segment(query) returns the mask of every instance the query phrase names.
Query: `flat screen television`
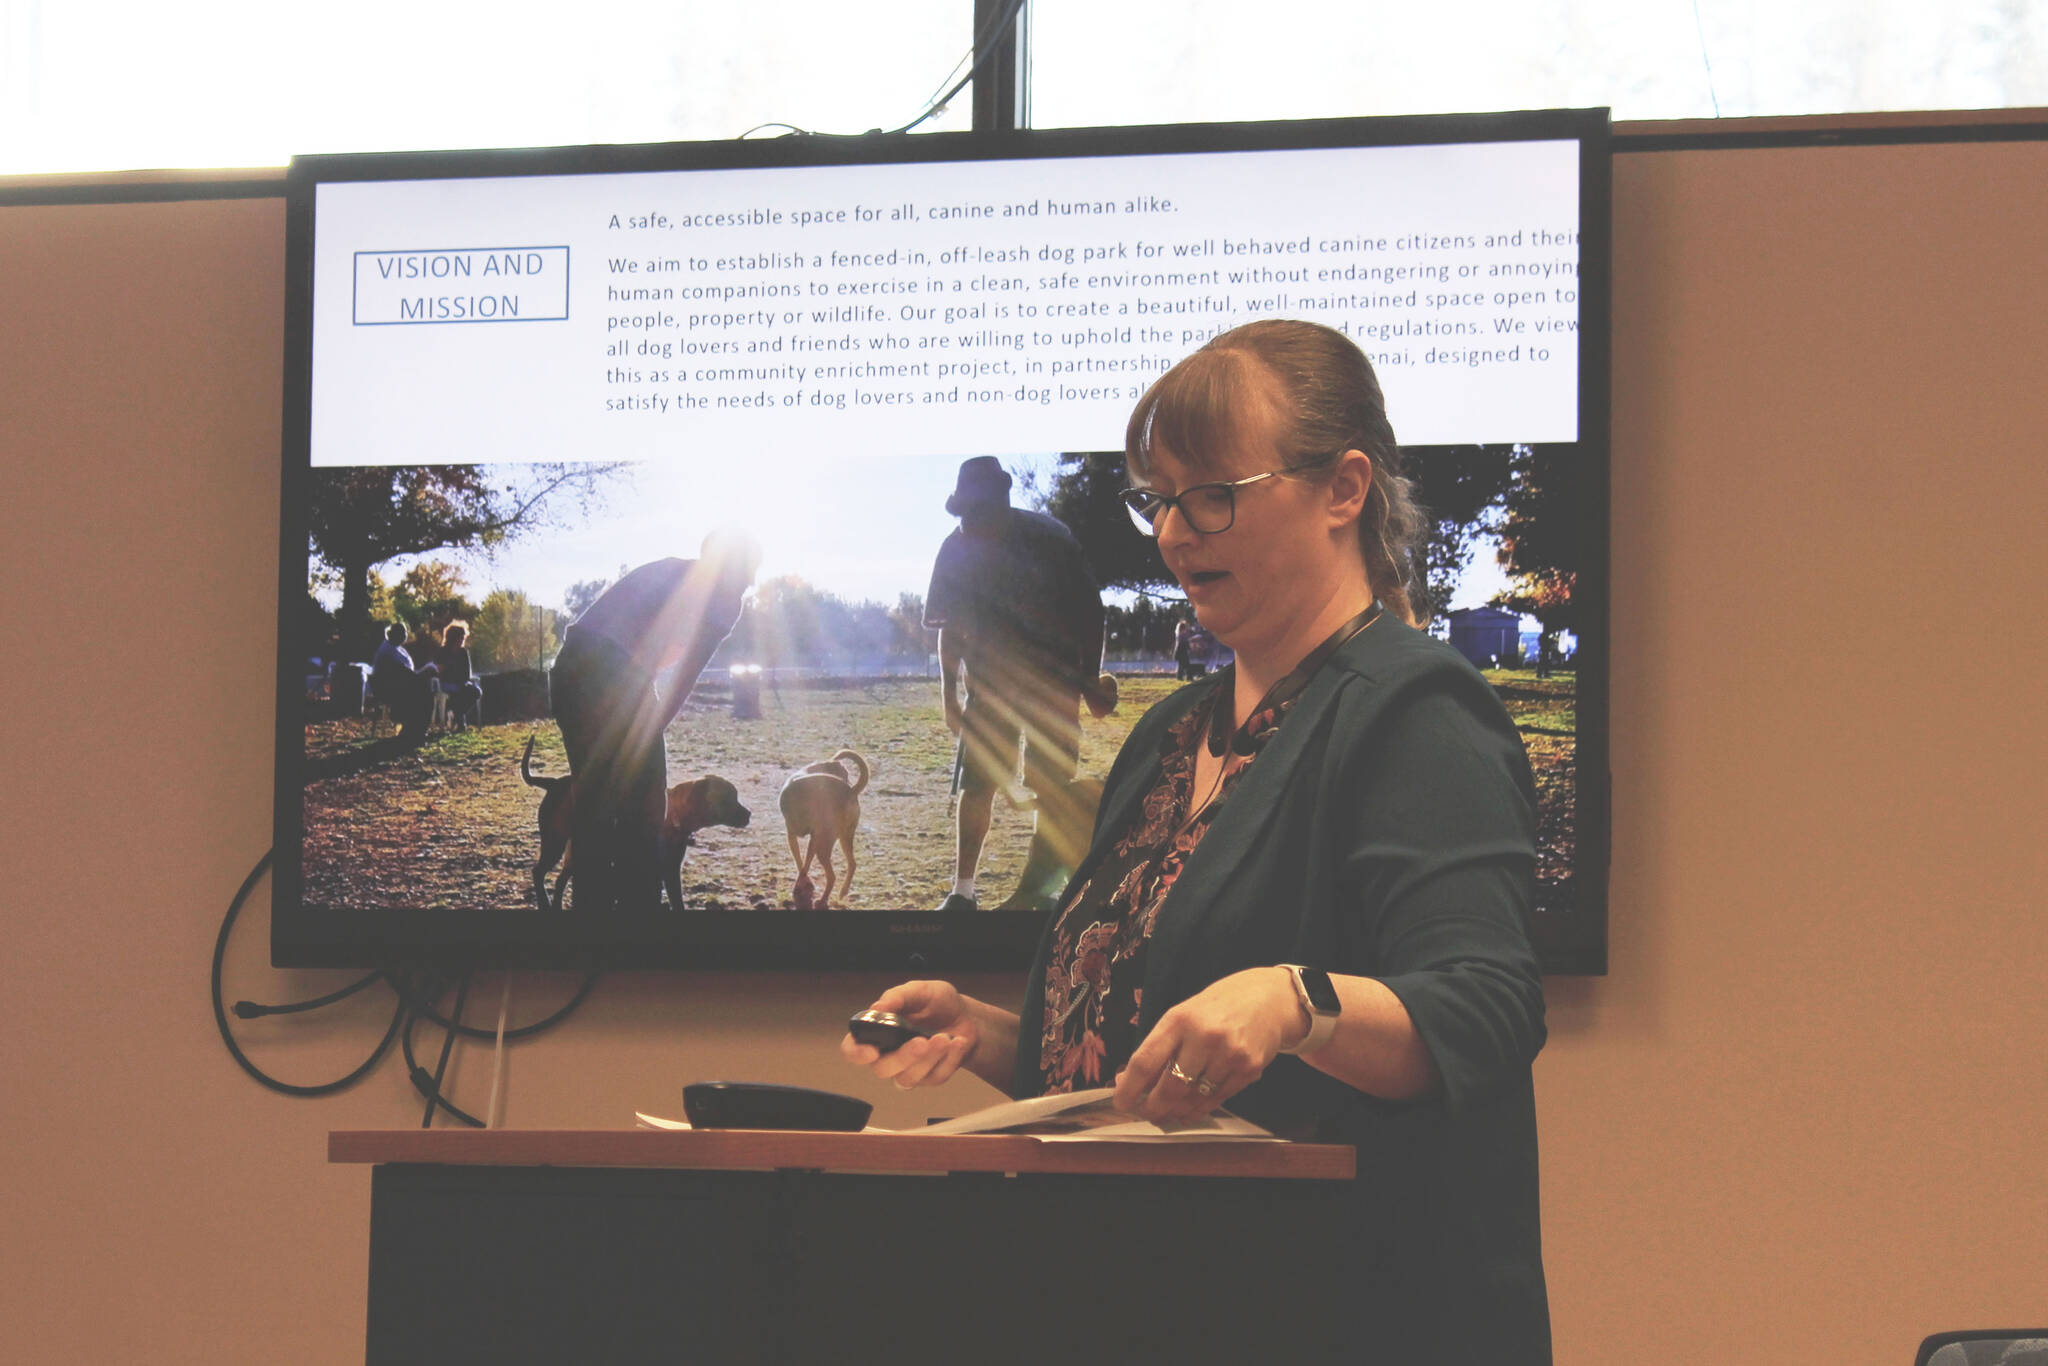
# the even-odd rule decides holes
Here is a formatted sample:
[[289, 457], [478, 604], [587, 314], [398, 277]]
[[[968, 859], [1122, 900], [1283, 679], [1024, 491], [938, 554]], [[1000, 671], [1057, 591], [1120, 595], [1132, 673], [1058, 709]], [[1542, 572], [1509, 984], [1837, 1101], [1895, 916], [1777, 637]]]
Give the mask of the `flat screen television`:
[[[1608, 147], [1605, 110], [1516, 114], [306, 157], [290, 166], [273, 960], [281, 966], [371, 966], [414, 957], [533, 967], [847, 964], [1019, 967], [1041, 935], [1049, 854], [1035, 794], [1013, 771], [996, 794], [972, 912], [937, 910], [952, 883], [961, 757], [945, 717], [928, 593], [964, 468], [1070, 527], [1095, 588], [1118, 709], [1082, 718], [1076, 790], [1101, 775], [1138, 714], [1227, 653], [1198, 630], [1177, 633], [1181, 595], [1114, 499], [1126, 415], [1151, 379], [1216, 332], [1264, 316], [1306, 317], [1343, 329], [1370, 354], [1436, 524], [1427, 549], [1433, 628], [1489, 673], [1524, 732], [1542, 788], [1538, 945], [1551, 971], [1605, 971]], [[759, 555], [745, 607], [659, 735], [667, 783], [723, 779], [659, 903], [596, 914], [542, 878], [545, 783], [570, 771], [549, 688], [569, 623], [614, 589], [629, 598], [736, 535]], [[852, 879], [842, 861], [825, 910], [802, 905], [778, 794], [790, 775], [819, 764], [862, 786]]]

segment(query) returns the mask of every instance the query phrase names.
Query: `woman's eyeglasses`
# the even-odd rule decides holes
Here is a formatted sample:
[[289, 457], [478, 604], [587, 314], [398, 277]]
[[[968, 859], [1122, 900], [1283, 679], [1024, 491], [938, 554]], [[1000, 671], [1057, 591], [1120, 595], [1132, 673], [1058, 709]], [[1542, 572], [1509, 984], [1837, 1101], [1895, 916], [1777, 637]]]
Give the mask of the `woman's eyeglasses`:
[[1162, 520], [1169, 509], [1178, 508], [1190, 529], [1201, 534], [1215, 534], [1228, 530], [1234, 523], [1236, 492], [1239, 488], [1298, 472], [1312, 466], [1301, 465], [1257, 474], [1238, 480], [1197, 484], [1169, 497], [1147, 488], [1127, 487], [1118, 494], [1139, 531], [1148, 536], [1157, 534]]

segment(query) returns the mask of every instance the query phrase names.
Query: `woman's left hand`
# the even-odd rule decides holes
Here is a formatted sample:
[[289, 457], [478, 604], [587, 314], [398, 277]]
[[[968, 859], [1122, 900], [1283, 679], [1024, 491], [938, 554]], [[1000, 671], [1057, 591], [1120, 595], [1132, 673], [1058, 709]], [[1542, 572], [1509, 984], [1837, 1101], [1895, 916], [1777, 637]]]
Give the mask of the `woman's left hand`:
[[1115, 1107], [1161, 1123], [1194, 1120], [1221, 1106], [1261, 1075], [1285, 1045], [1302, 1034], [1302, 1011], [1287, 971], [1277, 967], [1262, 967], [1235, 972], [1166, 1011], [1115, 1081]]

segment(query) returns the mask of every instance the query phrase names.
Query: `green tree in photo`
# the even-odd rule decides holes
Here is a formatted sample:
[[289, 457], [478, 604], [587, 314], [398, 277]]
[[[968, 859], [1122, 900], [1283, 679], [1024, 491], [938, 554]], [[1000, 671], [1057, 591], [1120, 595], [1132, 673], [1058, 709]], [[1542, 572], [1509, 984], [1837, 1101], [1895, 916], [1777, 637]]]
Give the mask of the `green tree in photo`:
[[523, 592], [503, 588], [488, 595], [473, 617], [470, 644], [473, 661], [479, 672], [499, 672], [511, 670], [545, 668], [556, 650], [558, 613], [531, 601]]
[[341, 578], [342, 602], [336, 618], [345, 649], [362, 658], [375, 648], [378, 613], [372, 599], [372, 571], [394, 558], [446, 550], [490, 550], [513, 538], [555, 525], [566, 510], [585, 511], [601, 497], [608, 481], [626, 467], [621, 463], [542, 463], [506, 469], [475, 465], [318, 467], [310, 471], [309, 530], [310, 551]]
[[1460, 576], [1485, 528], [1490, 511], [1497, 509], [1509, 486], [1513, 447], [1500, 445], [1409, 448], [1405, 453], [1407, 470], [1428, 522], [1422, 550], [1427, 612], [1435, 616], [1447, 609]]
[[1141, 590], [1178, 587], [1158, 551], [1156, 540], [1138, 531], [1119, 495], [1127, 485], [1122, 451], [1061, 453], [1057, 467], [1042, 495], [1031, 500], [1037, 508], [1064, 523], [1080, 542], [1089, 570], [1099, 587]]
[[[615, 579], [593, 579], [573, 583], [565, 590], [562, 614], [568, 622], [576, 619], [597, 600]], [[623, 565], [618, 577], [622, 578], [628, 570]]]
[[772, 667], [815, 665], [823, 654], [824, 628], [822, 596], [816, 588], [795, 575], [786, 575], [756, 584], [742, 624], [747, 628], [746, 642], [759, 662]]
[[390, 593], [391, 607], [397, 618], [416, 632], [437, 635], [450, 621], [470, 619], [478, 613], [478, 607], [464, 597], [465, 577], [457, 567], [442, 561], [422, 561], [410, 566]]
[[889, 611], [892, 628], [889, 654], [900, 657], [922, 658], [936, 652], [936, 632], [928, 632], [923, 624], [924, 602], [922, 595], [906, 592], [899, 594], [897, 605]]
[[1578, 478], [1579, 462], [1571, 446], [1514, 447], [1513, 479], [1503, 499], [1503, 512], [1497, 532], [1501, 544], [1500, 563], [1512, 579], [1511, 590], [1494, 598], [1494, 605], [1537, 617], [1546, 636], [1560, 630], [1579, 630], [1574, 598], [1582, 542], [1583, 497]]
[[[372, 632], [380, 640], [383, 627], [398, 619], [393, 591], [381, 573], [372, 568], [366, 576], [365, 591]], [[335, 614], [338, 629], [342, 631], [345, 643], [347, 639], [347, 629], [340, 611]]]

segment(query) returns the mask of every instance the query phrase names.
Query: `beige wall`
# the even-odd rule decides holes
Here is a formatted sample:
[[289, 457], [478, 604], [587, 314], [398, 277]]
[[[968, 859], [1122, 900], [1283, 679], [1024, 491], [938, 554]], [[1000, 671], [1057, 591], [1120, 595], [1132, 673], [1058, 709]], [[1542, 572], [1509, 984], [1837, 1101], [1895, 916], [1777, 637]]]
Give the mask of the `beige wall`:
[[[1615, 841], [1611, 977], [1552, 982], [1552, 1042], [1539, 1064], [1548, 1259], [1562, 1363], [1906, 1362], [1920, 1335], [1950, 1326], [2048, 1320], [2048, 1022], [2042, 634], [2035, 583], [2048, 491], [2043, 459], [2048, 143], [1623, 154], [1616, 173], [1614, 552]], [[323, 1164], [328, 1129], [417, 1125], [419, 1109], [395, 1064], [349, 1095], [306, 1103], [263, 1093], [232, 1068], [211, 1029], [203, 975], [224, 900], [269, 840], [282, 233], [277, 201], [0, 209], [0, 564], [5, 566], [4, 922], [10, 948], [0, 1006], [6, 1157], [0, 1356], [10, 1361], [347, 1362], [361, 1359], [368, 1172]], [[879, 975], [615, 977], [567, 1028], [514, 1054], [509, 1119], [525, 1127], [613, 1127], [635, 1108], [674, 1109], [682, 1081], [739, 1075], [868, 1094], [886, 1124], [927, 1110], [839, 1067], [836, 1023], [883, 984]], [[378, 1033], [383, 1005], [242, 1028], [265, 1064], [302, 1081], [344, 1070]], [[229, 962], [229, 997], [304, 994], [328, 977], [269, 970], [259, 892]], [[482, 1105], [489, 1063], [481, 1051], [458, 1063], [457, 1097]], [[565, 981], [519, 979], [515, 1014], [561, 999]], [[1014, 996], [1014, 979], [970, 986]]]

